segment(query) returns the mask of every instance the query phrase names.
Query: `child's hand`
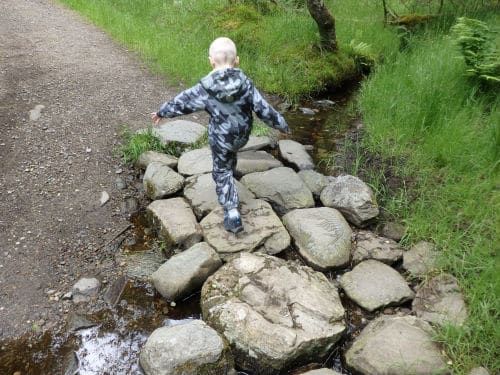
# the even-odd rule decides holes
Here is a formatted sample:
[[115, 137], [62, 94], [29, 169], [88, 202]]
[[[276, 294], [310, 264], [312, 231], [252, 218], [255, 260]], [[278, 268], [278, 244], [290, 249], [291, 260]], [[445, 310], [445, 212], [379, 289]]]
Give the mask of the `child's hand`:
[[161, 117], [156, 113], [151, 113], [151, 116], [152, 120], [155, 124], [155, 125], [159, 123], [161, 119]]

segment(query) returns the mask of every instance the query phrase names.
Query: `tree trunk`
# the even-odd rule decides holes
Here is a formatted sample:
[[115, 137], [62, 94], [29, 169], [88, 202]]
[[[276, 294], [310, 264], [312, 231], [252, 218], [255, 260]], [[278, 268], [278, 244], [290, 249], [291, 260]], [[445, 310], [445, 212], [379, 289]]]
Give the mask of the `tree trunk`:
[[335, 22], [334, 18], [324, 4], [323, 0], [307, 0], [307, 4], [309, 12], [315, 21], [317, 23], [320, 35], [320, 45], [322, 49], [330, 51], [334, 51], [337, 47], [335, 27]]

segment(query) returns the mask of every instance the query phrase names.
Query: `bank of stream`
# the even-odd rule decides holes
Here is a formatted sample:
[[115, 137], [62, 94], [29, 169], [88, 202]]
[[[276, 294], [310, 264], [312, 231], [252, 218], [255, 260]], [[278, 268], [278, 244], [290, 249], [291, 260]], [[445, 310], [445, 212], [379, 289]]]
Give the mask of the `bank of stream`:
[[[66, 332], [46, 333], [40, 337], [26, 337], [0, 344], [1, 355], [0, 374], [37, 375], [61, 373], [65, 375], [122, 374], [143, 374], [138, 359], [140, 349], [151, 332], [161, 326], [180, 324], [185, 320], [202, 318], [199, 303], [200, 295], [196, 294], [176, 304], [163, 299], [146, 280], [145, 276], [167, 259], [165, 253], [173, 250], [163, 248], [149, 232], [142, 210], [131, 218], [132, 233], [117, 252], [117, 262], [127, 270], [127, 275], [111, 283], [108, 287], [104, 297], [108, 307], [96, 313], [90, 314], [72, 313]], [[308, 107], [309, 111], [297, 109], [288, 111], [285, 115], [293, 132], [292, 139], [311, 147], [311, 153], [318, 170], [326, 174], [332, 174], [331, 165], [323, 161], [333, 152], [341, 150], [345, 135], [356, 128], [358, 122], [352, 114], [349, 104], [350, 93], [341, 96], [331, 97], [329, 101], [303, 103], [302, 107]], [[343, 353], [352, 340], [374, 315], [367, 313], [340, 294], [346, 311], [347, 330], [344, 337], [323, 363], [314, 363], [285, 373], [295, 375], [315, 368], [328, 367], [345, 374], [351, 374], [343, 362]], [[295, 249], [291, 247], [278, 256], [286, 259], [301, 260]], [[333, 282], [348, 269], [327, 272], [326, 276]]]

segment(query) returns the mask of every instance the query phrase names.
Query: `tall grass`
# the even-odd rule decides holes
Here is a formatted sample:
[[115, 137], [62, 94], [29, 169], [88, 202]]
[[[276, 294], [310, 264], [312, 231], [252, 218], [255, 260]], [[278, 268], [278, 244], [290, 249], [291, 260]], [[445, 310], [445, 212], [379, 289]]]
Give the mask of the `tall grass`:
[[225, 35], [234, 39], [239, 49], [241, 66], [261, 89], [270, 93], [275, 93], [292, 100], [305, 97], [358, 75], [357, 52], [352, 46], [363, 41], [372, 48], [371, 52], [375, 57], [397, 45], [396, 36], [379, 21], [373, 14], [382, 14], [377, 3], [369, 0], [344, 0], [340, 2], [329, 1], [329, 7], [336, 16], [340, 51], [336, 54], [320, 52], [315, 46], [318, 39], [317, 28], [305, 7], [270, 6], [270, 12], [261, 12], [247, 1], [230, 6], [227, 0], [203, 0], [191, 1], [157, 0], [142, 1], [130, 0], [60, 0], [106, 30], [116, 39], [139, 53], [157, 69], [175, 82], [181, 81], [188, 85], [195, 83], [209, 71], [207, 51], [210, 43], [216, 36]]
[[367, 128], [364, 146], [385, 157], [405, 160], [405, 166], [400, 171], [402, 175], [415, 181], [414, 196], [404, 214], [399, 218], [407, 224], [406, 244], [410, 244], [423, 239], [434, 241], [441, 254], [441, 267], [456, 276], [464, 290], [469, 310], [469, 319], [463, 328], [448, 327], [441, 330], [439, 336], [453, 361], [455, 373], [460, 374], [475, 365], [487, 366], [493, 374], [500, 371], [500, 349], [496, 343], [500, 343], [499, 311], [499, 293], [500, 283], [498, 261], [494, 258], [498, 248], [498, 226], [497, 217], [500, 207], [498, 200], [498, 157], [500, 150], [498, 131], [500, 115], [500, 98], [480, 94], [479, 89], [465, 75], [465, 66], [450, 38], [433, 34], [412, 40], [411, 49], [400, 54], [394, 61], [381, 66], [362, 87], [360, 104]]

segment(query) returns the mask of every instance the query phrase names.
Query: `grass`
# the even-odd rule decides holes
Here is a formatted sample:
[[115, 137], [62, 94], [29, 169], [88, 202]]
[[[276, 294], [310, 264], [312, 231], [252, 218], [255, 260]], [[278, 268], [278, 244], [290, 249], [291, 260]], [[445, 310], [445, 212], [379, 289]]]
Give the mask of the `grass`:
[[[396, 160], [405, 161], [396, 163], [396, 172], [402, 180], [412, 182], [411, 193], [404, 187], [386, 194], [380, 176], [386, 174], [379, 169], [371, 171], [371, 182], [384, 202], [388, 214], [398, 218], [406, 224], [407, 232], [404, 242], [409, 245], [421, 240], [433, 240], [441, 254], [440, 267], [456, 276], [464, 290], [470, 316], [464, 328], [445, 327], [437, 333], [453, 363], [454, 374], [466, 373], [473, 366], [486, 366], [492, 374], [500, 372], [500, 349], [495, 343], [500, 342], [500, 317], [499, 296], [500, 286], [498, 254], [499, 168], [500, 99], [495, 92], [484, 92], [464, 75], [465, 66], [449, 36], [430, 32], [412, 39], [410, 49], [402, 52], [392, 61], [380, 67], [363, 85], [359, 100], [366, 126], [362, 147], [387, 161]], [[491, 24], [498, 24], [500, 16], [488, 18]], [[370, 169], [369, 164], [360, 168]]]

